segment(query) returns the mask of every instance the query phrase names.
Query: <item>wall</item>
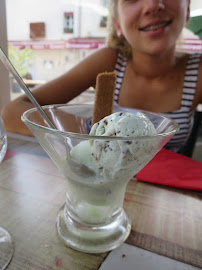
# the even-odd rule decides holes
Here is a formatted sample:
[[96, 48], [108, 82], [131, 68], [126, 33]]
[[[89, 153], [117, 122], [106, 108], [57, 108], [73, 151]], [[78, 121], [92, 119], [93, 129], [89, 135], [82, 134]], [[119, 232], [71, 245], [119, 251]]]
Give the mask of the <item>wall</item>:
[[[44, 38], [37, 39], [40, 41], [57, 41], [66, 40], [75, 37], [104, 37], [106, 34], [106, 28], [100, 27], [101, 16], [107, 15], [107, 9], [101, 6], [102, 0], [28, 0], [6, 0], [8, 41], [30, 40], [29, 25], [32, 22], [45, 22], [45, 29], [46, 34]], [[90, 54], [94, 50], [63, 49], [53, 49], [49, 50], [34, 50], [35, 57], [31, 69], [32, 78], [35, 80], [43, 80], [48, 81], [62, 74], [73, 66], [86, 55]], [[74, 34], [63, 34], [64, 12], [74, 12]]]
[[45, 39], [51, 40], [52, 39], [57, 40], [66, 39], [72, 37], [72, 34], [63, 34], [63, 16], [64, 12], [74, 12], [75, 32], [73, 37], [84, 36], [104, 36], [104, 30], [99, 27], [100, 18], [101, 14], [106, 15], [106, 11], [107, 10], [98, 5], [102, 2], [99, 0], [31, 0], [6, 0], [8, 40], [29, 40], [29, 22], [39, 22], [43, 21], [46, 25], [46, 35]]

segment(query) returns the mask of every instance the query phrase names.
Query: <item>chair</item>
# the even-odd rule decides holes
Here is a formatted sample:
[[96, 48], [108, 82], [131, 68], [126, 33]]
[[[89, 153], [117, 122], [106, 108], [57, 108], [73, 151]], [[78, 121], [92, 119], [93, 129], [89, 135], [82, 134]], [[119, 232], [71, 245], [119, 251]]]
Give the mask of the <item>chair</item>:
[[190, 135], [185, 146], [178, 152], [181, 154], [190, 157], [192, 157], [195, 146], [200, 130], [201, 127], [202, 129], [202, 109], [201, 111], [197, 109], [195, 112], [194, 119], [193, 127]]

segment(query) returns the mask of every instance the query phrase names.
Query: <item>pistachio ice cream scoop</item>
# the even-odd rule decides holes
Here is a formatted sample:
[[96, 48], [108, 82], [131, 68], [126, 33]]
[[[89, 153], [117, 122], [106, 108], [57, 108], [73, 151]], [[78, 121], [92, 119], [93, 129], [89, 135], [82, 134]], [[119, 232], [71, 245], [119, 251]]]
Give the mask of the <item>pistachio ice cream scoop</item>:
[[[148, 153], [150, 153], [157, 144], [155, 139], [151, 140], [151, 138], [145, 141], [145, 136], [149, 136], [156, 135], [156, 131], [154, 126], [146, 115], [141, 112], [134, 114], [127, 112], [116, 112], [104, 118], [97, 123], [94, 124], [89, 135], [96, 136], [109, 136], [116, 139], [109, 140], [103, 140], [95, 139], [84, 141], [82, 142], [72, 149], [71, 156], [74, 160], [90, 168], [98, 175], [102, 177], [106, 180], [118, 179], [123, 177], [131, 179], [142, 166], [142, 161], [146, 158], [150, 159], [150, 155], [148, 158]], [[128, 136], [128, 140], [122, 139]], [[140, 139], [144, 136], [144, 140]], [[133, 139], [137, 136], [137, 140]]]

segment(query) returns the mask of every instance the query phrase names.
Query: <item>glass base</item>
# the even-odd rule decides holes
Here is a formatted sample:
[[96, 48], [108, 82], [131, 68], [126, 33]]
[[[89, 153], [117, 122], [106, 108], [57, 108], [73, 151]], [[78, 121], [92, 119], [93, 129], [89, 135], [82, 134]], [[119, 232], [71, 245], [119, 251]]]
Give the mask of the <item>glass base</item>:
[[104, 226], [95, 226], [87, 224], [81, 224], [71, 218], [70, 216], [64, 215], [64, 206], [59, 212], [56, 223], [57, 231], [60, 237], [67, 245], [76, 250], [88, 253], [100, 253], [109, 251], [114, 249], [121, 245], [127, 238], [130, 232], [131, 228], [131, 223], [127, 215], [123, 209], [119, 216], [111, 223]]
[[13, 256], [14, 250], [14, 245], [11, 238], [10, 234], [7, 231], [0, 227], [0, 270], [5, 270], [11, 260]]

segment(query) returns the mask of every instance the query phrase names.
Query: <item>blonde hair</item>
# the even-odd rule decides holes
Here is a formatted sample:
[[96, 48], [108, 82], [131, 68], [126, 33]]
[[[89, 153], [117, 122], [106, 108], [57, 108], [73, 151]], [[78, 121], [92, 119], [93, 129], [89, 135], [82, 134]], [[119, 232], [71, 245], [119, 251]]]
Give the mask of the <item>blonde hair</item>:
[[109, 10], [108, 23], [108, 37], [107, 35], [106, 42], [107, 46], [116, 50], [121, 53], [124, 57], [130, 58], [132, 54], [131, 51], [131, 47], [125, 38], [118, 35], [116, 29], [114, 22], [114, 18], [118, 16], [117, 11], [117, 6], [118, 0], [110, 0]]

